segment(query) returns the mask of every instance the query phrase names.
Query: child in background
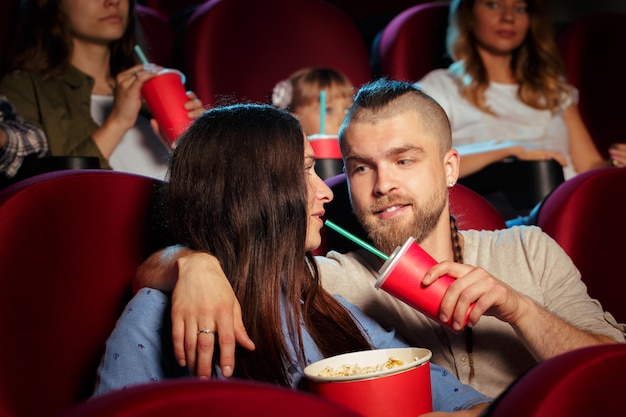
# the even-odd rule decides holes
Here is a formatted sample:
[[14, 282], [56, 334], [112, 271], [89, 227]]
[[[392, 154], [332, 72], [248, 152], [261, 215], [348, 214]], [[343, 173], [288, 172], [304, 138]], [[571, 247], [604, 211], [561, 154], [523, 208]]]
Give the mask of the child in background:
[[325, 128], [323, 133], [327, 134], [336, 135], [345, 116], [353, 101], [354, 89], [349, 79], [339, 71], [328, 68], [318, 68], [312, 67], [298, 70], [287, 79], [277, 83], [273, 90], [272, 99], [272, 104], [276, 107], [287, 110], [299, 119], [307, 136], [320, 133], [320, 94], [321, 90], [326, 90], [326, 109]]

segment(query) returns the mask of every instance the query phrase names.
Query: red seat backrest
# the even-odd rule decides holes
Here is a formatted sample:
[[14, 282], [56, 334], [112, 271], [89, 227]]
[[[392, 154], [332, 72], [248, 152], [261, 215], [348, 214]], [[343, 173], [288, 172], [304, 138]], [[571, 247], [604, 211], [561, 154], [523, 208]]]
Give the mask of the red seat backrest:
[[225, 416], [290, 417], [294, 416], [305, 417], [359, 417], [355, 413], [339, 405], [312, 394], [270, 384], [243, 380], [205, 380], [186, 378], [168, 380], [155, 383], [135, 386], [94, 398], [87, 402], [61, 413], [58, 417], [168, 417]]
[[207, 0], [143, 0], [144, 5], [158, 11], [169, 18], [174, 18], [178, 15], [199, 6]]
[[382, 74], [388, 78], [411, 82], [417, 82], [430, 71], [439, 68], [446, 67], [450, 62], [446, 52], [445, 42], [448, 23], [449, 1], [437, 1], [419, 4], [404, 11], [392, 19], [384, 28], [374, 51], [377, 57]]
[[205, 104], [238, 101], [247, 101], [267, 103], [275, 84], [301, 68], [313, 66], [333, 68], [342, 72], [358, 87], [372, 79], [368, 50], [354, 22], [344, 13], [332, 5], [322, 0], [302, 0], [294, 1], [272, 0], [257, 1], [241, 0], [210, 0], [197, 9], [188, 20], [184, 34], [185, 66], [190, 87], [194, 90]]
[[358, 22], [364, 22], [378, 20], [387, 16], [392, 16], [417, 3], [424, 0], [389, 0], [382, 2], [365, 2], [362, 0], [326, 0], [330, 3], [333, 4], [345, 12], [354, 20]]
[[608, 147], [615, 142], [626, 142], [622, 121], [623, 113], [623, 104], [622, 99], [626, 94], [626, 80], [623, 75], [626, 67], [626, 54], [622, 53], [624, 39], [626, 39], [626, 12], [602, 12], [585, 16], [571, 22], [558, 37], [558, 44], [566, 66], [566, 73], [568, 81], [580, 90], [579, 107], [581, 116], [599, 151], [604, 157], [608, 159]]
[[626, 252], [626, 224], [623, 219], [626, 209], [626, 169], [605, 167], [582, 173], [562, 183], [545, 198], [538, 213], [537, 224], [565, 250], [581, 273], [590, 295], [600, 301], [605, 309], [614, 314], [618, 321], [626, 322], [626, 304], [623, 299], [626, 292], [626, 280], [622, 278], [624, 270], [623, 257]]
[[471, 229], [480, 230], [494, 230], [506, 228], [506, 224], [501, 215], [492, 204], [481, 195], [466, 187], [460, 184], [457, 184], [449, 189], [450, 213], [455, 217], [459, 230], [466, 230]]
[[137, 4], [136, 9], [137, 18], [141, 28], [144, 42], [144, 51], [149, 61], [164, 67], [172, 67], [174, 60], [174, 52], [175, 32], [174, 28], [170, 23], [167, 16], [157, 10]]
[[626, 416], [626, 404], [623, 400], [624, 384], [621, 377], [626, 373], [626, 344], [609, 344], [588, 347], [568, 352], [551, 358], [537, 365], [513, 384], [481, 415], [485, 417], [577, 417], [600, 416]]
[[32, 177], [0, 191], [0, 335], [0, 355], [3, 359], [0, 368], [0, 416], [50, 416], [87, 398], [93, 391], [97, 366], [104, 351], [104, 344], [131, 295], [131, 283], [137, 266], [159, 246], [158, 232], [151, 219], [158, 214], [152, 201], [160, 182], [143, 176], [103, 170], [64, 170]]

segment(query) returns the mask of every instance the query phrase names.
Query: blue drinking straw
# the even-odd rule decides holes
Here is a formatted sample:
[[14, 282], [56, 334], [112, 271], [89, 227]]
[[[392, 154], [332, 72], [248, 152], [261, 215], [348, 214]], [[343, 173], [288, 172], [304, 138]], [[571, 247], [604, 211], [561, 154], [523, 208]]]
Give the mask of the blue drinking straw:
[[142, 64], [147, 65], [145, 64], [149, 64], [149, 62], [139, 45], [135, 45], [134, 48], [135, 52], [137, 55]]
[[388, 255], [374, 247], [368, 243], [335, 224], [329, 220], [325, 220], [325, 225], [329, 227], [363, 248], [369, 251], [375, 255], [386, 261], [389, 257]]
[[325, 129], [326, 107], [326, 90], [321, 90], [320, 93], [320, 128], [319, 130], [320, 134], [325, 134]]

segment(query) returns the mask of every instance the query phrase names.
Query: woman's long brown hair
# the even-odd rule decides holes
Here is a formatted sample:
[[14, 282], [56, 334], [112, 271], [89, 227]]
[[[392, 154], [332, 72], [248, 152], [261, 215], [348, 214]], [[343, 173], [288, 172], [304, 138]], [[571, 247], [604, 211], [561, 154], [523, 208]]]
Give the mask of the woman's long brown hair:
[[[558, 112], [571, 91], [564, 79], [564, 65], [555, 42], [552, 23], [544, 0], [527, 0], [527, 11], [529, 15], [530, 26], [526, 38], [520, 47], [514, 52], [511, 67], [513, 74], [519, 85], [518, 95], [521, 101], [534, 108]], [[454, 61], [450, 68], [456, 77], [463, 96], [477, 107], [486, 112], [494, 114], [494, 109], [490, 109], [486, 104], [484, 95], [489, 83], [486, 70], [476, 47], [476, 40], [472, 31], [474, 0], [453, 0], [450, 6], [447, 46], [448, 53]]]
[[[15, 38], [9, 53], [10, 70], [22, 70], [40, 74], [47, 78], [59, 75], [69, 67], [72, 54], [72, 36], [60, 6], [62, 0], [23, 0]], [[143, 40], [136, 17], [136, 0], [129, 0], [129, 9], [128, 24], [122, 37], [110, 44], [111, 55], [110, 68], [113, 76], [124, 70], [129, 68], [138, 62], [134, 52], [134, 47], [137, 43], [141, 44]]]
[[[289, 385], [288, 370], [294, 360], [306, 361], [302, 346], [301, 324], [304, 323], [323, 354], [327, 356], [371, 347], [347, 310], [321, 288], [314, 262], [304, 249], [307, 220], [307, 198], [304, 165], [304, 135], [297, 120], [287, 112], [268, 105], [239, 104], [209, 110], [196, 120], [180, 140], [172, 158], [169, 182], [166, 191], [167, 224], [178, 241], [193, 249], [210, 252], [219, 259], [241, 305], [246, 330], [257, 346], [252, 353], [239, 348], [236, 355], [235, 376]], [[297, 358], [291, 357], [288, 345], [293, 345]], [[283, 313], [287, 324], [287, 336], [283, 330]]]

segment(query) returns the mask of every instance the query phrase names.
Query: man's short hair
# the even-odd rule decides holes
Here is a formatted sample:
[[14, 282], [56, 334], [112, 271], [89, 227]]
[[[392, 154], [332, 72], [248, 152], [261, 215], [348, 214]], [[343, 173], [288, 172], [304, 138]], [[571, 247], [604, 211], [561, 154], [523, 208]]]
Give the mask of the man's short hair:
[[339, 140], [342, 141], [350, 124], [362, 122], [373, 123], [393, 117], [406, 112], [414, 112], [419, 115], [427, 131], [440, 139], [440, 149], [442, 154], [451, 148], [451, 129], [448, 117], [442, 107], [432, 98], [415, 85], [405, 82], [381, 78], [367, 84], [360, 88], [350, 109], [343, 122], [339, 132]]

